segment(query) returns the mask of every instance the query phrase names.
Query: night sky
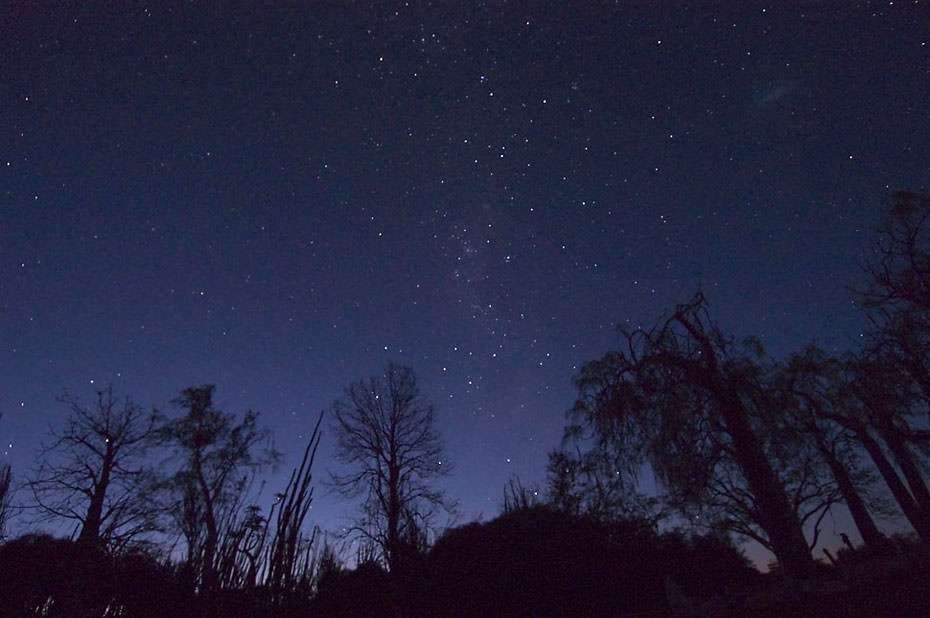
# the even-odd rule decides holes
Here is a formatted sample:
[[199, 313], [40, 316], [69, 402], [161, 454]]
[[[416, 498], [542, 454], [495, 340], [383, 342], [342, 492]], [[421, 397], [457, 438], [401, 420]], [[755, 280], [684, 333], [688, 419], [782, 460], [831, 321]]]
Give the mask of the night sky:
[[[863, 324], [846, 287], [861, 280], [858, 261], [893, 189], [927, 190], [930, 177], [930, 4], [916, 1], [854, 2], [830, 3], [545, 3], [314, 3], [300, 8], [230, 7], [224, 3], [8, 3], [0, 11], [0, 452], [18, 474], [27, 470], [46, 428], [65, 417], [55, 398], [64, 388], [86, 399], [106, 384], [144, 404], [165, 408], [184, 386], [216, 383], [218, 405], [230, 413], [258, 409], [286, 459], [271, 483], [283, 483], [319, 413], [353, 380], [376, 373], [389, 359], [413, 367], [434, 402], [455, 474], [444, 482], [465, 520], [498, 513], [504, 484], [514, 474], [529, 484], [543, 480], [547, 452], [559, 445], [578, 367], [615, 344], [617, 322], [648, 323], [702, 287], [722, 328], [737, 335], [758, 335], [776, 357], [815, 339], [832, 351], [856, 347]], [[313, 521], [334, 530], [352, 506], [320, 492]], [[331, 441], [324, 435], [317, 471], [333, 466]]]

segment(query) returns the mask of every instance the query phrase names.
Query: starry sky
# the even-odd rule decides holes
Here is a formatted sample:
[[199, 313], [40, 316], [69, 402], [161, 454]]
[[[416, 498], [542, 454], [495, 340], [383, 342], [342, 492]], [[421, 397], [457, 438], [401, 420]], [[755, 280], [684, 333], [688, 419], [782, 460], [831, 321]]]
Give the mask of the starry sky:
[[[105, 384], [143, 404], [164, 407], [185, 386], [215, 382], [219, 406], [230, 412], [258, 409], [286, 458], [274, 484], [295, 464], [315, 418], [351, 380], [377, 373], [388, 359], [412, 366], [433, 402], [455, 472], [444, 484], [466, 520], [498, 513], [504, 484], [514, 474], [530, 484], [543, 480], [547, 452], [559, 445], [576, 369], [614, 344], [616, 323], [646, 323], [702, 287], [721, 326], [738, 335], [757, 335], [778, 356], [814, 340], [835, 351], [856, 346], [863, 324], [846, 288], [861, 279], [857, 263], [893, 189], [927, 190], [930, 155], [930, 7], [926, 1], [845, 2], [593, 3], [453, 2], [423, 3], [6, 3], [0, 11], [0, 454], [19, 473], [29, 467], [43, 432], [66, 413], [54, 397], [64, 389], [88, 399]], [[335, 529], [351, 507], [321, 492], [314, 508], [316, 523]], [[333, 467], [331, 443], [325, 435], [317, 470]]]

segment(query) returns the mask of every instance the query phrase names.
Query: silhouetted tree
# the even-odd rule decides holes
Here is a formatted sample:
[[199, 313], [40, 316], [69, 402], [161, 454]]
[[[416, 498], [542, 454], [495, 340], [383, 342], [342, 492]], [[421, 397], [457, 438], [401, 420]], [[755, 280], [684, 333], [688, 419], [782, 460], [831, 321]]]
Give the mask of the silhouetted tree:
[[[793, 387], [819, 419], [829, 421], [843, 428], [868, 455], [901, 511], [923, 539], [930, 538], [930, 519], [902, 472], [901, 463], [913, 473], [914, 457], [894, 427], [906, 421], [901, 418], [893, 419], [907, 406], [900, 401], [906, 390], [902, 391], [901, 374], [891, 365], [886, 365], [862, 358], [835, 359], [811, 353], [793, 359], [791, 370], [798, 376]], [[854, 500], [847, 502], [858, 524], [863, 522], [864, 538], [875, 535], [869, 525], [862, 517], [863, 513]], [[890, 438], [894, 448], [885, 441]]]
[[145, 459], [152, 444], [159, 416], [155, 411], [146, 411], [127, 398], [119, 402], [115, 397], [111, 387], [98, 392], [95, 402], [89, 406], [66, 394], [59, 399], [69, 407], [69, 415], [62, 427], [49, 430], [54, 440], [42, 447], [37, 466], [25, 484], [34, 499], [39, 518], [54, 519], [76, 522], [79, 526], [78, 541], [87, 544], [102, 542], [112, 548], [124, 545], [140, 535], [157, 529], [157, 505], [152, 499], [153, 475]]
[[782, 402], [788, 422], [795, 426], [799, 438], [808, 442], [835, 479], [837, 488], [857, 527], [865, 544], [873, 548], [885, 546], [887, 540], [877, 527], [870, 510], [887, 511], [886, 506], [871, 492], [876, 480], [871, 469], [865, 466], [861, 460], [861, 446], [846, 425], [836, 421], [837, 417], [848, 413], [849, 409], [843, 410], [843, 399], [838, 391], [838, 361], [829, 357], [820, 349], [810, 346], [801, 353], [793, 355], [779, 370], [779, 389], [784, 398]]
[[869, 279], [865, 287], [858, 290], [858, 298], [870, 321], [864, 351], [844, 364], [844, 384], [855, 400], [854, 412], [840, 415], [851, 429], [854, 424], [857, 436], [870, 455], [902, 511], [924, 541], [930, 540], [930, 493], [925, 476], [924, 460], [930, 447], [930, 435], [926, 421], [930, 416], [930, 197], [910, 192], [896, 192], [891, 195], [891, 205], [872, 252], [865, 262]]
[[881, 356], [884, 362], [891, 362], [913, 381], [915, 389], [920, 396], [924, 415], [930, 420], [930, 197], [903, 191], [892, 194], [891, 205], [883, 225], [879, 230], [878, 240], [866, 264], [869, 280], [867, 286], [859, 291], [860, 304], [866, 309], [872, 326], [869, 333], [867, 354]]
[[189, 563], [198, 571], [201, 588], [212, 592], [218, 587], [218, 550], [221, 537], [235, 520], [251, 473], [275, 461], [278, 455], [273, 449], [261, 446], [268, 434], [258, 427], [258, 414], [249, 410], [240, 422], [233, 416], [215, 408], [213, 402], [214, 385], [184, 389], [175, 404], [184, 411], [183, 415], [166, 423], [160, 430], [162, 439], [174, 448], [181, 463], [165, 485], [173, 497], [176, 520], [186, 539]]
[[9, 508], [11, 489], [12, 474], [11, 467], [7, 464], [0, 466], [0, 543], [5, 537], [6, 526], [9, 514]]
[[[866, 425], [858, 436], [863, 442], [878, 438], [884, 447], [883, 453], [893, 461], [898, 472], [884, 475], [889, 482], [900, 473], [904, 486], [904, 493], [897, 486], [892, 490], [909, 519], [916, 524], [915, 529], [925, 540], [930, 540], [930, 495], [925, 478], [920, 454], [916, 452], [907, 437], [912, 431], [907, 417], [912, 415], [912, 392], [901, 374], [893, 364], [873, 356], [850, 359], [845, 365], [847, 389], [856, 397], [859, 407], [857, 419]], [[869, 454], [875, 453], [873, 459], [881, 471], [881, 465], [878, 450], [873, 447]]]
[[600, 448], [595, 444], [585, 452], [576, 446], [575, 453], [564, 449], [549, 453], [547, 468], [547, 489], [546, 498], [549, 504], [559, 510], [576, 515], [586, 515], [607, 521], [620, 518], [637, 518], [648, 519], [656, 524], [666, 516], [658, 499], [639, 493], [630, 478], [636, 474], [632, 471], [624, 472], [625, 464], [623, 456], [610, 449]]
[[549, 453], [547, 467], [547, 491], [546, 498], [549, 504], [559, 511], [575, 515], [583, 513], [585, 497], [580, 487], [582, 472], [579, 458], [564, 450], [556, 450]]
[[[930, 417], [930, 310], [914, 306], [891, 309], [886, 308], [874, 309], [869, 312], [871, 327], [868, 332], [867, 345], [862, 355], [880, 359], [883, 364], [895, 367], [901, 374], [900, 378], [908, 378], [907, 388], [912, 391], [912, 412], [920, 416], [919, 422], [926, 427], [926, 422]], [[925, 430], [919, 437], [925, 444], [930, 438], [930, 433]]]
[[930, 311], [930, 197], [913, 192], [899, 191], [891, 195], [891, 205], [883, 225], [879, 230], [878, 240], [866, 265], [870, 280], [868, 286], [860, 292], [863, 303], [869, 307], [891, 307], [904, 305]]
[[748, 517], [761, 532], [787, 573], [806, 576], [814, 565], [798, 512], [799, 502], [786, 492], [786, 477], [775, 467], [791, 461], [774, 461], [759, 431], [759, 424], [773, 414], [773, 405], [764, 386], [761, 366], [751, 355], [738, 349], [708, 321], [704, 298], [699, 294], [688, 304], [677, 307], [671, 317], [649, 330], [639, 329], [623, 332], [623, 348], [585, 365], [577, 381], [580, 394], [574, 414], [595, 431], [603, 443], [635, 463], [646, 459], [669, 490], [690, 501], [730, 499], [731, 504], [747, 506], [733, 512]]
[[[663, 450], [659, 456], [665, 459], [658, 475], [668, 489], [667, 504], [686, 516], [693, 527], [714, 532], [734, 533], [753, 540], [774, 553], [776, 548], [762, 524], [757, 499], [750, 490], [744, 475], [735, 458], [724, 450], [715, 452], [704, 445], [705, 435], [697, 441], [698, 449], [683, 449], [680, 441], [670, 450]], [[793, 432], [760, 427], [757, 431], [760, 443], [777, 477], [783, 484], [790, 506], [800, 525], [810, 531], [808, 546], [812, 549], [818, 542], [823, 520], [841, 497], [827, 468], [821, 465], [815, 452], [804, 443], [795, 439]]]
[[435, 407], [421, 396], [414, 372], [409, 368], [389, 363], [382, 375], [353, 383], [346, 388], [344, 397], [332, 405], [339, 459], [350, 471], [344, 475], [332, 474], [334, 487], [349, 497], [363, 496], [363, 514], [352, 531], [373, 542], [391, 570], [396, 570], [406, 545], [415, 543], [438, 509], [449, 510], [451, 506], [442, 492], [431, 483], [450, 470], [449, 462], [443, 460], [441, 439], [434, 426]]

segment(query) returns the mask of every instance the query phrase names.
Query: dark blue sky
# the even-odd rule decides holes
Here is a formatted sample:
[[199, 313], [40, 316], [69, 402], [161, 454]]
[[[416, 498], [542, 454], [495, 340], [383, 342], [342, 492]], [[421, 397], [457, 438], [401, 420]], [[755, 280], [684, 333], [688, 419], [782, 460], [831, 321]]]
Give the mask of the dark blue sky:
[[[285, 455], [284, 471], [295, 463], [312, 422], [349, 381], [375, 373], [389, 359], [411, 365], [439, 409], [440, 426], [457, 473], [446, 484], [466, 518], [497, 513], [505, 480], [514, 474], [531, 483], [543, 478], [546, 453], [559, 444], [576, 368], [613, 345], [616, 322], [648, 322], [702, 286], [724, 330], [757, 335], [778, 355], [814, 339], [834, 350], [855, 347], [862, 322], [845, 287], [860, 280], [857, 264], [892, 189], [927, 190], [930, 161], [930, 9], [925, 2], [830, 3], [645, 3], [336, 3], [284, 8], [183, 4], [8, 3], [0, 12], [0, 306], [0, 456], [25, 471], [45, 428], [64, 417], [54, 397], [64, 389], [87, 398], [106, 383], [144, 403], [164, 407], [186, 385], [216, 383], [218, 403], [228, 411], [260, 410]], [[333, 528], [349, 507], [321, 494], [314, 509], [323, 526]], [[331, 443], [325, 436], [318, 470], [330, 465]]]

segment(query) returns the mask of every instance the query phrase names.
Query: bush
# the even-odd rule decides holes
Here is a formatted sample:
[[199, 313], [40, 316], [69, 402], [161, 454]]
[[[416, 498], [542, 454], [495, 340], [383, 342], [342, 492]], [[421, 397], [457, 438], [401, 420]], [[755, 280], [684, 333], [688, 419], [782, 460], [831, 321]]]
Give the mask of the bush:
[[667, 587], [670, 580], [691, 594], [708, 595], [722, 589], [727, 582], [748, 578], [755, 573], [737, 550], [717, 539], [688, 539], [680, 535], [659, 535], [645, 522], [630, 519], [606, 523], [592, 518], [571, 515], [541, 505], [509, 512], [486, 524], [470, 524], [450, 531], [439, 540], [429, 554], [428, 592], [420, 597], [425, 613], [466, 616], [483, 615], [539, 616], [554, 615], [616, 616], [641, 612], [669, 610]]

